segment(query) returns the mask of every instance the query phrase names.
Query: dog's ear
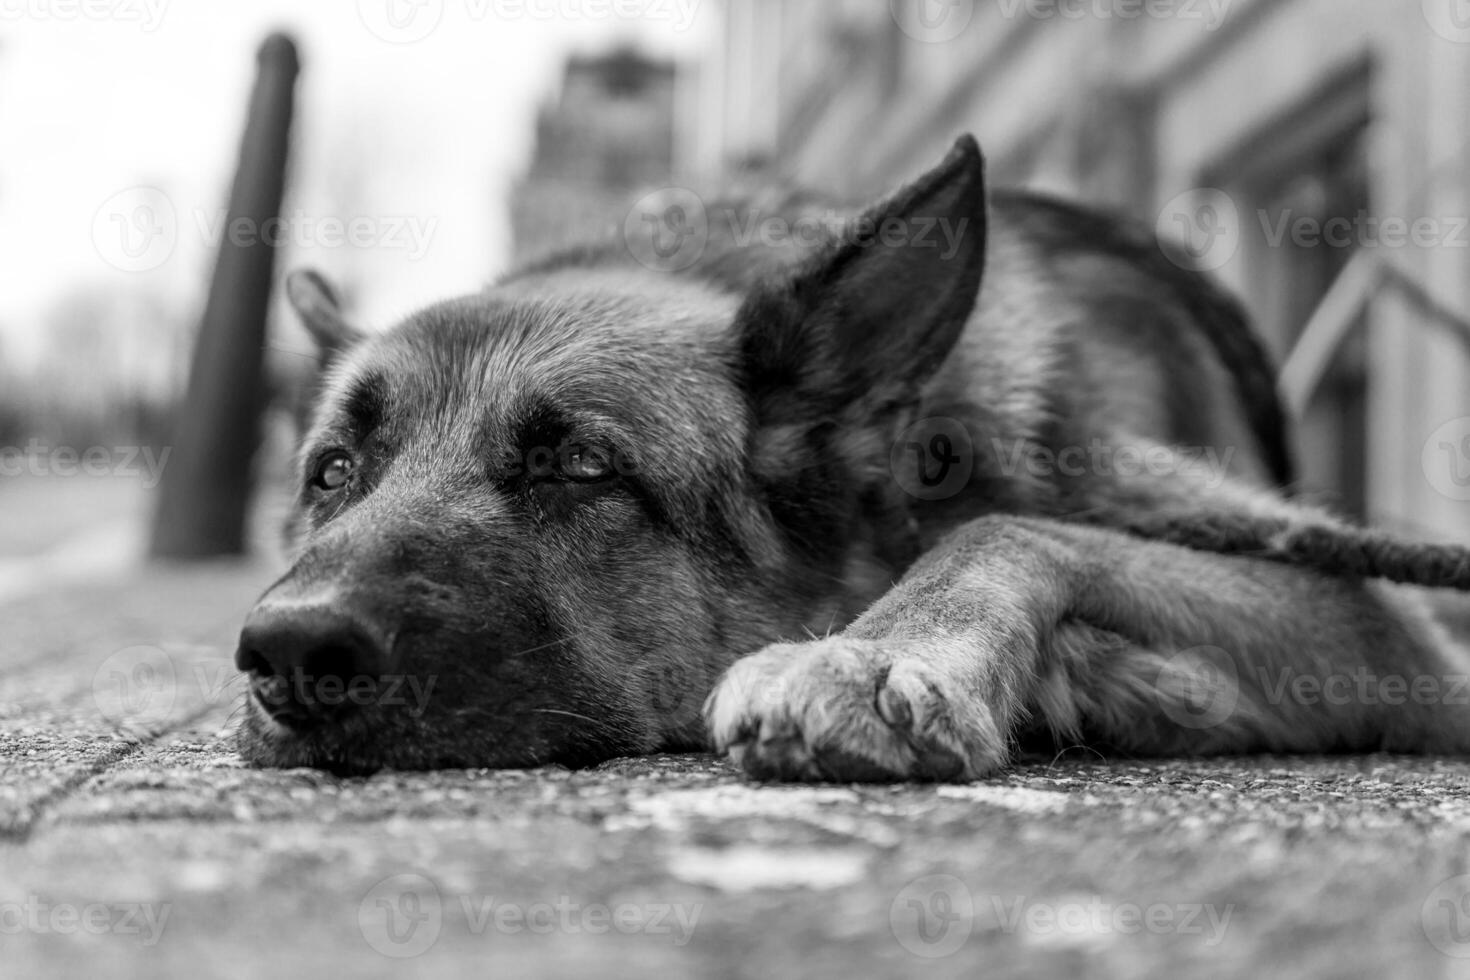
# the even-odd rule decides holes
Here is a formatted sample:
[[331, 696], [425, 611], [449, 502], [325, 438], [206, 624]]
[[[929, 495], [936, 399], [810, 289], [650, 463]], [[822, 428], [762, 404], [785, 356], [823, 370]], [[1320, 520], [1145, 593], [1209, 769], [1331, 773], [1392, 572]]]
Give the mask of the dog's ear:
[[289, 273], [284, 284], [289, 302], [318, 346], [319, 360], [324, 364], [365, 337], [364, 333], [343, 319], [336, 293], [322, 275], [311, 269], [300, 269]]
[[737, 319], [745, 378], [762, 424], [830, 416], [860, 401], [874, 407], [908, 401], [949, 355], [976, 303], [984, 265], [986, 241], [986, 200], [983, 157], [973, 137], [961, 137], [941, 164], [847, 226], [837, 239], [786, 282], [758, 290], [746, 300]]

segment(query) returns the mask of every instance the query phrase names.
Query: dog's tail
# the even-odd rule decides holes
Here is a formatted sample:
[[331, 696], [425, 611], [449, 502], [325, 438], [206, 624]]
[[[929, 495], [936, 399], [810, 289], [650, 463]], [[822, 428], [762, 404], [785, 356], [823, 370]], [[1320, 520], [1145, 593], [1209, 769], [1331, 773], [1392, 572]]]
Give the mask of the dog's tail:
[[1241, 305], [1206, 275], [1181, 268], [1168, 257], [1162, 244], [1137, 259], [1156, 280], [1167, 283], [1203, 332], [1235, 382], [1235, 391], [1276, 486], [1288, 489], [1296, 480], [1286, 415], [1276, 385], [1276, 369]]
[[[1287, 489], [1296, 481], [1286, 414], [1276, 387], [1276, 368], [1241, 305], [1206, 273], [1187, 266], [1186, 252], [1161, 241], [1154, 228], [1132, 219], [1088, 209], [1041, 194], [1024, 194], [1032, 231], [1051, 250], [1083, 247], [1124, 261], [1154, 287], [1161, 288], [1199, 330], [1233, 381], [1234, 393], [1274, 484]], [[1013, 196], [998, 192], [993, 198], [997, 203]]]

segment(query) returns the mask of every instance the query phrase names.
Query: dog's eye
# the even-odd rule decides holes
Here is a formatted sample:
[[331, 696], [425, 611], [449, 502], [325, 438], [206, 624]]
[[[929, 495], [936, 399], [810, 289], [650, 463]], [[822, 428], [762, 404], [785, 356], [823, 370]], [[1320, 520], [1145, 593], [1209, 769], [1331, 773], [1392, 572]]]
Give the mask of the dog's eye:
[[314, 480], [315, 485], [324, 490], [331, 491], [338, 490], [348, 483], [355, 468], [355, 463], [346, 453], [338, 452], [329, 455], [318, 464]]
[[560, 471], [564, 478], [579, 482], [588, 482], [606, 479], [615, 473], [610, 453], [600, 447], [592, 446], [575, 446], [567, 449], [560, 460]]

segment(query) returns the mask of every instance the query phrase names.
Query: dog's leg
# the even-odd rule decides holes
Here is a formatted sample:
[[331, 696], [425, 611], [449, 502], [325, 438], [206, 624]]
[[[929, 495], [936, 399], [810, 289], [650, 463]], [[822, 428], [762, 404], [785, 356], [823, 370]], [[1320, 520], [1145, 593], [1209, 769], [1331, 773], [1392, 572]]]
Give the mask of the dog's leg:
[[1388, 587], [1251, 558], [1208, 554], [1111, 531], [1037, 519], [993, 517], [972, 522], [950, 535], [845, 632], [813, 642], [772, 646], [736, 663], [712, 693], [705, 709], [713, 743], [758, 777], [814, 780], [969, 779], [1003, 767], [1017, 734], [1041, 725], [1057, 736], [1142, 754], [1353, 750], [1462, 751], [1470, 748], [1470, 671], [1428, 621], [1404, 612]]

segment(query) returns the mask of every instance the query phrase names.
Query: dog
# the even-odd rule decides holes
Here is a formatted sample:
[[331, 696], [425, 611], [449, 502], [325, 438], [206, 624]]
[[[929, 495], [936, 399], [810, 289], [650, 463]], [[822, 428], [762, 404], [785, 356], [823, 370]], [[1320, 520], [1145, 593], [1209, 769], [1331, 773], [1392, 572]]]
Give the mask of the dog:
[[[980, 147], [965, 136], [936, 168], [869, 208], [837, 211], [819, 194], [771, 190], [709, 207], [703, 225], [652, 222], [653, 254], [617, 236], [524, 265], [481, 293], [431, 306], [380, 334], [353, 327], [320, 275], [293, 273], [286, 289], [326, 364], [300, 460], [291, 567], [248, 614], [235, 661], [250, 680], [239, 751], [256, 766], [313, 766], [353, 775], [388, 768], [586, 766], [620, 755], [713, 748], [759, 779], [814, 781], [974, 780], [995, 773], [1034, 744], [1136, 755], [1357, 751], [1460, 753], [1469, 746], [1463, 658], [1409, 591], [1362, 575], [1211, 542], [1219, 527], [1268, 527], [1270, 542], [1346, 529], [1341, 521], [1291, 499], [1289, 438], [1270, 363], [1235, 302], [1202, 276], [1180, 267], [1144, 227], [1045, 197], [988, 191]], [[742, 235], [772, 217], [807, 234]], [[661, 268], [694, 228], [698, 255]]]

